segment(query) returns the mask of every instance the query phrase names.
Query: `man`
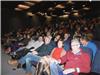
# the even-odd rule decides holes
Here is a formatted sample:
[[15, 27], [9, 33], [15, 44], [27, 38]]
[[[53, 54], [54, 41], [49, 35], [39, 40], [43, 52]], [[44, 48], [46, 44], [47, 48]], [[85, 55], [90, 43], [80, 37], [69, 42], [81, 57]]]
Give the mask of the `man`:
[[50, 42], [51, 41], [49, 37], [45, 36], [44, 39], [44, 44], [31, 53], [30, 53], [23, 57], [19, 60], [14, 62], [14, 64], [18, 63], [22, 64], [22, 65], [26, 63], [26, 67], [25, 72], [26, 70], [26, 75], [32, 75], [32, 62], [38, 62], [41, 58], [43, 56], [49, 55], [50, 54], [52, 49], [54, 48]]
[[[64, 74], [66, 75], [71, 73], [75, 75], [77, 75], [81, 72], [86, 73], [90, 72], [90, 63], [91, 65], [90, 57], [88, 53], [84, 52], [80, 49], [80, 44], [78, 40], [76, 39], [75, 39], [71, 41], [71, 46], [72, 50], [68, 50], [64, 56], [60, 58], [62, 59], [59, 59], [59, 63], [64, 64], [64, 68], [63, 73]], [[53, 73], [54, 71], [57, 75], [57, 72], [59, 72], [59, 70], [62, 70], [58, 67], [59, 66], [53, 63], [51, 63], [50, 66], [50, 68], [54, 70]], [[51, 74], [54, 75], [54, 73]]]
[[[93, 63], [94, 57], [95, 57], [97, 51], [97, 47], [96, 46], [95, 43], [93, 43], [93, 41], [91, 41], [91, 40], [87, 34], [85, 34], [81, 36], [80, 41], [82, 43], [82, 46], [81, 46], [82, 48], [87, 48], [91, 50], [91, 53], [89, 52], [88, 53], [90, 53], [91, 56], [91, 59]], [[87, 52], [85, 49], [82, 49]], [[92, 53], [92, 54], [91, 54]]]

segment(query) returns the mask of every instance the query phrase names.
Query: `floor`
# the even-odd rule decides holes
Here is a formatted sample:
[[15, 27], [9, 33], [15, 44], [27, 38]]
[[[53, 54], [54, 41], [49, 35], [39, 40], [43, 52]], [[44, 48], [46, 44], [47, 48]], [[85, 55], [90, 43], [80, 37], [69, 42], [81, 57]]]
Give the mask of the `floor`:
[[[23, 69], [19, 69], [13, 70], [13, 66], [12, 66], [7, 63], [8, 59], [10, 59], [10, 57], [2, 51], [1, 52], [1, 75], [25, 75], [25, 71]], [[34, 74], [33, 73], [33, 75], [34, 75]]]

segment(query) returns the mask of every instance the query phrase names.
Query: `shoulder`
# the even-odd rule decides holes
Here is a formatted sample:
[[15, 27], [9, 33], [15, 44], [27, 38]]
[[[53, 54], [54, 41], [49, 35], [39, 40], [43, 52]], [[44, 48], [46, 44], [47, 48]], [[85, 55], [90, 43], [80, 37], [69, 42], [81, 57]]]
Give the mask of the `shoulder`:
[[90, 56], [89, 53], [82, 51], [81, 52], [84, 57], [89, 57]]
[[88, 44], [93, 46], [97, 46], [96, 45], [93, 41], [89, 41], [89, 43]]

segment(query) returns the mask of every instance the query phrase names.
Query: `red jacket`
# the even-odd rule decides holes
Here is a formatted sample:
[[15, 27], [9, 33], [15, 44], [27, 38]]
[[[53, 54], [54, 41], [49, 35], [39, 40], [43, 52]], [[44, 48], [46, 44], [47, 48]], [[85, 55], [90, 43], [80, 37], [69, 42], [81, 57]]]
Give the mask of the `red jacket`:
[[[66, 55], [64, 55], [61, 59], [61, 63], [65, 63], [64, 67], [65, 69], [72, 68], [78, 68], [76, 67], [80, 68], [80, 72], [86, 73], [90, 72], [90, 65], [91, 63], [90, 56], [86, 53], [81, 50], [78, 54], [73, 54], [71, 50], [69, 51], [68, 52], [67, 50]], [[76, 73], [75, 71], [74, 75], [78, 75], [77, 71]]]

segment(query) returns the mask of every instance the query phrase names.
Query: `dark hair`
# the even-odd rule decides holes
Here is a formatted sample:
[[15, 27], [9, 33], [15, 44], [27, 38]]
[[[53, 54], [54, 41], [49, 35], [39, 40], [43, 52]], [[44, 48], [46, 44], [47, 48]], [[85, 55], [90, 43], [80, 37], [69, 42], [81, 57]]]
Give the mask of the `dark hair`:
[[62, 41], [63, 45], [64, 43], [63, 39], [60, 39], [56, 42], [59, 43], [57, 42]]
[[80, 38], [85, 40], [88, 41], [92, 40], [92, 38], [88, 35], [90, 34], [82, 34]]

